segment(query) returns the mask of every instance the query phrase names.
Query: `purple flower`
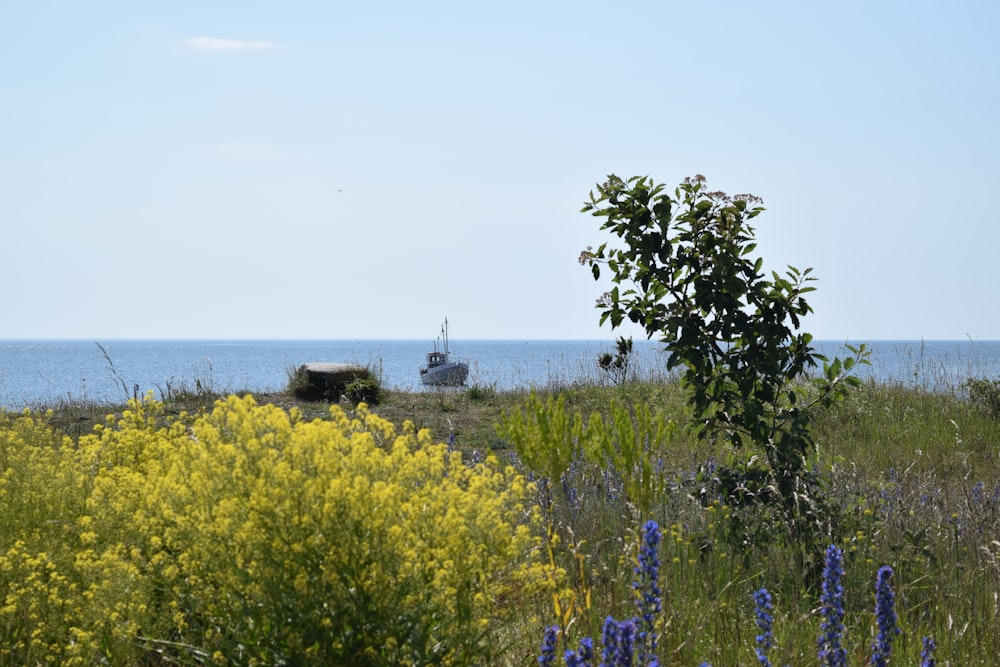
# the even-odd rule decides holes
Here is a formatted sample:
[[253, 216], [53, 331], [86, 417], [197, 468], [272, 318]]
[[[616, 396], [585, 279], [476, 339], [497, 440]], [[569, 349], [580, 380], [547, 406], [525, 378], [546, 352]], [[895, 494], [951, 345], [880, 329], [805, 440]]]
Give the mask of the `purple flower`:
[[616, 667], [617, 663], [618, 645], [618, 623], [609, 615], [604, 622], [602, 636], [603, 651], [600, 667]]
[[635, 619], [629, 619], [619, 622], [609, 616], [605, 619], [602, 638], [604, 646], [600, 667], [633, 667], [635, 663], [634, 649], [636, 630]]
[[830, 545], [827, 550], [823, 575], [820, 612], [823, 617], [818, 645], [818, 656], [821, 664], [827, 667], [846, 667], [846, 652], [842, 645], [844, 610], [842, 578], [843, 578], [843, 551], [834, 545]]
[[921, 654], [921, 667], [936, 667], [936, 662], [934, 656], [936, 648], [936, 643], [932, 637], [923, 637], [922, 644], [923, 648]]
[[659, 575], [660, 563], [658, 557], [658, 550], [661, 537], [661, 532], [657, 523], [651, 520], [643, 526], [643, 539], [638, 558], [639, 564], [635, 569], [636, 579], [633, 584], [633, 588], [636, 592], [636, 602], [638, 613], [636, 620], [637, 631], [636, 638], [639, 663], [645, 665], [656, 652], [657, 644], [655, 630], [656, 616], [662, 612], [662, 594], [659, 584]]
[[565, 659], [566, 667], [592, 667], [593, 653], [593, 640], [587, 636], [581, 640], [579, 648], [575, 652], [568, 650], [565, 653]]
[[770, 662], [767, 653], [774, 645], [772, 632], [773, 618], [771, 614], [772, 604], [772, 598], [766, 588], [762, 588], [754, 593], [755, 609], [755, 621], [760, 633], [756, 638], [756, 656], [761, 667], [770, 667]]
[[591, 667], [594, 655], [593, 640], [589, 637], [581, 639], [577, 654], [579, 661], [579, 667]]
[[556, 647], [559, 629], [558, 626], [550, 626], [545, 628], [543, 635], [543, 640], [540, 654], [538, 658], [538, 664], [542, 667], [554, 667], [556, 659]]
[[628, 619], [618, 624], [618, 648], [617, 652], [618, 660], [615, 667], [633, 667], [635, 660], [634, 648], [635, 648], [636, 627], [634, 619]]
[[891, 586], [893, 571], [890, 566], [883, 566], [878, 570], [876, 584], [876, 619], [878, 630], [875, 642], [873, 646], [871, 663], [877, 667], [886, 667], [891, 651], [892, 644], [895, 637], [900, 631], [897, 624], [897, 616], [894, 609], [894, 593]]

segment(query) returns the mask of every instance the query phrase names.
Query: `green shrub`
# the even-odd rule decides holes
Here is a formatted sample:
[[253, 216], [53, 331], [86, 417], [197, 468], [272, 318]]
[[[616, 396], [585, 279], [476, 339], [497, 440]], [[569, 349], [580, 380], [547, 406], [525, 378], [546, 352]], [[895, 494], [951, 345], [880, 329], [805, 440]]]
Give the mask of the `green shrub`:
[[968, 394], [970, 403], [980, 409], [986, 414], [992, 418], [1000, 418], [1000, 380], [993, 380], [970, 378], [966, 380], [966, 387]]
[[382, 400], [384, 392], [379, 381], [373, 377], [357, 378], [346, 385], [344, 393], [348, 400], [355, 404], [365, 403], [371, 406], [378, 405]]
[[466, 397], [471, 401], [487, 401], [495, 398], [497, 392], [493, 386], [485, 387], [477, 384], [470, 387], [466, 390]]
[[[789, 266], [784, 275], [764, 271], [762, 258], [753, 256], [757, 246], [751, 221], [764, 211], [759, 197], [708, 191], [703, 176], [686, 179], [670, 196], [664, 186], [642, 176], [623, 180], [612, 174], [592, 192], [582, 211], [602, 219], [601, 229], [609, 231], [623, 244], [615, 248], [607, 242], [583, 252], [579, 262], [590, 267], [594, 280], [608, 273], [614, 286], [597, 300], [601, 325], [608, 320], [615, 329], [627, 320], [641, 326], [650, 338], [657, 336], [669, 353], [667, 370], [679, 370], [693, 418], [688, 425], [710, 447], [723, 443], [754, 469], [731, 471], [738, 486], [746, 479], [769, 491], [754, 496], [784, 511], [790, 544], [810, 544], [813, 564], [818, 565], [830, 516], [825, 515], [820, 481], [808, 472], [816, 446], [809, 428], [816, 411], [840, 401], [861, 382], [850, 374], [856, 362], [867, 363], [866, 346], [850, 347], [853, 357], [829, 361], [812, 347], [812, 336], [801, 329], [801, 320], [813, 311], [805, 298], [815, 290], [811, 270]], [[631, 345], [624, 337], [618, 343], [618, 359], [606, 354], [599, 363], [609, 373], [620, 372], [624, 381]], [[814, 378], [810, 372], [821, 365], [823, 373]]]
[[308, 374], [300, 367], [286, 367], [287, 381], [285, 389], [287, 393], [295, 397], [303, 399], [309, 395], [310, 389], [310, 383]]
[[617, 386], [624, 384], [629, 378], [629, 373], [633, 358], [633, 342], [631, 337], [619, 337], [615, 347], [615, 354], [606, 352], [598, 356], [598, 366], [612, 383]]

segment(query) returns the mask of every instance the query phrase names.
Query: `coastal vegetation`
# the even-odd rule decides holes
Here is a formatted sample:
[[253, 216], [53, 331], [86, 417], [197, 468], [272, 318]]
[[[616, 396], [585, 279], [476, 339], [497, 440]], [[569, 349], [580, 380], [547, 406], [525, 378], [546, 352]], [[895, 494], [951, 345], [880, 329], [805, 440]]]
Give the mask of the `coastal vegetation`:
[[[764, 269], [763, 259], [756, 255], [755, 229], [750, 223], [764, 211], [761, 198], [748, 194], [731, 196], [708, 188], [703, 175], [685, 179], [672, 193], [647, 177], [621, 178], [612, 174], [591, 193], [582, 210], [601, 220], [601, 229], [609, 231], [620, 246], [603, 243], [580, 254], [596, 281], [607, 271], [614, 286], [597, 301], [601, 323], [609, 322], [614, 330], [627, 320], [640, 325], [648, 337], [660, 340], [668, 353], [667, 368], [677, 370], [692, 417], [681, 423], [704, 442], [726, 443], [732, 456], [718, 464], [724, 501], [751, 509], [780, 510], [783, 516], [773, 527], [790, 549], [797, 549], [801, 567], [819, 574], [824, 546], [838, 516], [824, 501], [822, 478], [807, 468], [815, 445], [810, 428], [816, 410], [842, 400], [860, 381], [850, 373], [856, 363], [868, 363], [866, 346], [848, 347], [854, 357], [829, 360], [812, 348], [812, 336], [801, 329], [802, 319], [813, 311], [805, 296], [814, 291], [812, 269], [787, 268], [784, 274]], [[631, 340], [621, 338], [614, 362], [601, 367], [625, 367]], [[634, 437], [649, 439], [641, 424]], [[823, 373], [809, 373], [821, 365]]]
[[[673, 428], [648, 457], [662, 483], [638, 504], [623, 472], [575, 456], [561, 480], [546, 490], [530, 475], [496, 425], [534, 404], [561, 403], [566, 414], [598, 415], [615, 424], [611, 404], [646, 407], [652, 420], [677, 423], [690, 416], [683, 389], [676, 380], [578, 385], [506, 392], [481, 387], [414, 393], [388, 390], [378, 408], [303, 403], [286, 394], [237, 398], [185, 395], [181, 403], [152, 401], [88, 412], [77, 406], [0, 414], [1, 495], [0, 662], [7, 664], [272, 664], [297, 654], [306, 665], [337, 641], [322, 616], [344, 602], [327, 580], [333, 542], [371, 539], [398, 514], [401, 497], [380, 508], [349, 503], [337, 510], [355, 518], [352, 529], [323, 512], [328, 495], [316, 490], [333, 479], [332, 460], [353, 442], [366, 442], [340, 470], [378, 485], [371, 461], [414, 457], [410, 491], [439, 486], [459, 457], [480, 495], [456, 496], [513, 510], [509, 516], [468, 511], [468, 528], [481, 541], [507, 525], [491, 569], [494, 578], [475, 578], [484, 607], [458, 612], [443, 602], [411, 597], [416, 591], [390, 586], [363, 624], [377, 665], [393, 663], [378, 634], [423, 630], [466, 652], [439, 659], [448, 664], [535, 665], [545, 627], [561, 625], [560, 647], [600, 635], [605, 617], [625, 618], [632, 613], [632, 579], [642, 532], [641, 513], [664, 530], [659, 552], [663, 609], [656, 621], [660, 664], [749, 664], [755, 660], [755, 591], [766, 587], [773, 599], [773, 664], [817, 664], [819, 592], [774, 535], [770, 518], [721, 502], [715, 472], [726, 451]], [[871, 381], [814, 416], [816, 450], [811, 464], [827, 481], [827, 498], [844, 516], [834, 540], [844, 553], [845, 644], [851, 664], [861, 664], [875, 632], [874, 579], [880, 565], [891, 565], [900, 629], [890, 664], [919, 664], [923, 636], [935, 638], [939, 664], [992, 664], [1000, 649], [994, 628], [1000, 617], [1000, 422], [955, 384], [949, 392]], [[369, 544], [385, 568], [436, 566], [449, 560], [402, 551], [387, 535]], [[454, 529], [423, 523], [425, 541], [442, 531], [437, 549], [447, 549]], [[409, 453], [390, 446], [401, 437]]]
[[762, 211], [753, 197], [708, 192], [700, 178], [688, 179], [671, 196], [647, 179], [608, 177], [586, 205], [626, 246], [589, 248], [581, 258], [597, 278], [607, 269], [615, 285], [597, 304], [615, 327], [628, 318], [662, 341], [670, 356], [662, 376], [636, 380], [629, 338], [595, 360], [598, 381], [501, 391], [485, 386], [400, 393], [373, 380], [330, 405], [296, 393], [219, 395], [209, 382], [143, 395], [123, 381], [120, 407], [75, 402], [0, 413], [0, 664], [375, 665], [730, 665], [995, 664], [1000, 640], [1000, 428], [996, 380], [959, 377], [948, 387], [857, 380], [848, 371], [867, 357], [860, 346], [847, 361], [818, 356], [799, 320], [809, 312], [810, 270], [764, 274], [747, 222]]

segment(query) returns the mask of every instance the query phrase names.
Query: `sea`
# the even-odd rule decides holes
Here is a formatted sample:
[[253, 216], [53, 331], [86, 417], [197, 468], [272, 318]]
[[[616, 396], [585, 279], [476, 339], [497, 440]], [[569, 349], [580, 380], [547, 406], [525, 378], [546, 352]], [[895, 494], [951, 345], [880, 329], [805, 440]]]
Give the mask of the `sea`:
[[[419, 385], [419, 370], [435, 341], [417, 340], [0, 340], [0, 408], [13, 409], [56, 405], [61, 401], [111, 403], [151, 391], [158, 399], [183, 390], [274, 392], [282, 390], [295, 370], [307, 362], [356, 363], [370, 368], [388, 389], [407, 391], [441, 391]], [[596, 363], [598, 355], [615, 349], [612, 340], [453, 340], [449, 341], [451, 355], [470, 364], [468, 386], [507, 390], [568, 386], [579, 383], [610, 381]], [[961, 340], [957, 341], [886, 340], [865, 342], [871, 352], [870, 365], [857, 367], [858, 377], [916, 386], [935, 391], [960, 389], [966, 378], [1000, 379], [1000, 341]], [[640, 379], [667, 378], [667, 355], [656, 341], [636, 341], [632, 368]], [[828, 357], [852, 355], [843, 341], [813, 341], [817, 350]]]

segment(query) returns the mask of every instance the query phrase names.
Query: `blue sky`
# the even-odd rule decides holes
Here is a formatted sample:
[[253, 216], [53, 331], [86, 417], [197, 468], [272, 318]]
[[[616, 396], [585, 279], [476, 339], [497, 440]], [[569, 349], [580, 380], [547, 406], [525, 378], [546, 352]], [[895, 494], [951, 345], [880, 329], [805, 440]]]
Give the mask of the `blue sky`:
[[581, 249], [608, 239], [580, 208], [593, 184], [611, 173], [648, 176], [671, 185], [700, 172], [714, 189], [763, 196], [768, 211], [756, 220], [760, 252], [769, 268], [812, 266], [819, 280], [804, 327], [820, 339], [1000, 339], [997, 267], [1000, 214], [989, 201], [1000, 180], [1000, 63], [1000, 4], [992, 2], [504, 2], [81, 2], [39, 0], [6, 6], [0, 28], [0, 278], [5, 289], [0, 338], [433, 338], [446, 315], [455, 338], [612, 338], [618, 333], [599, 326], [594, 301], [603, 290], [576, 261]]

